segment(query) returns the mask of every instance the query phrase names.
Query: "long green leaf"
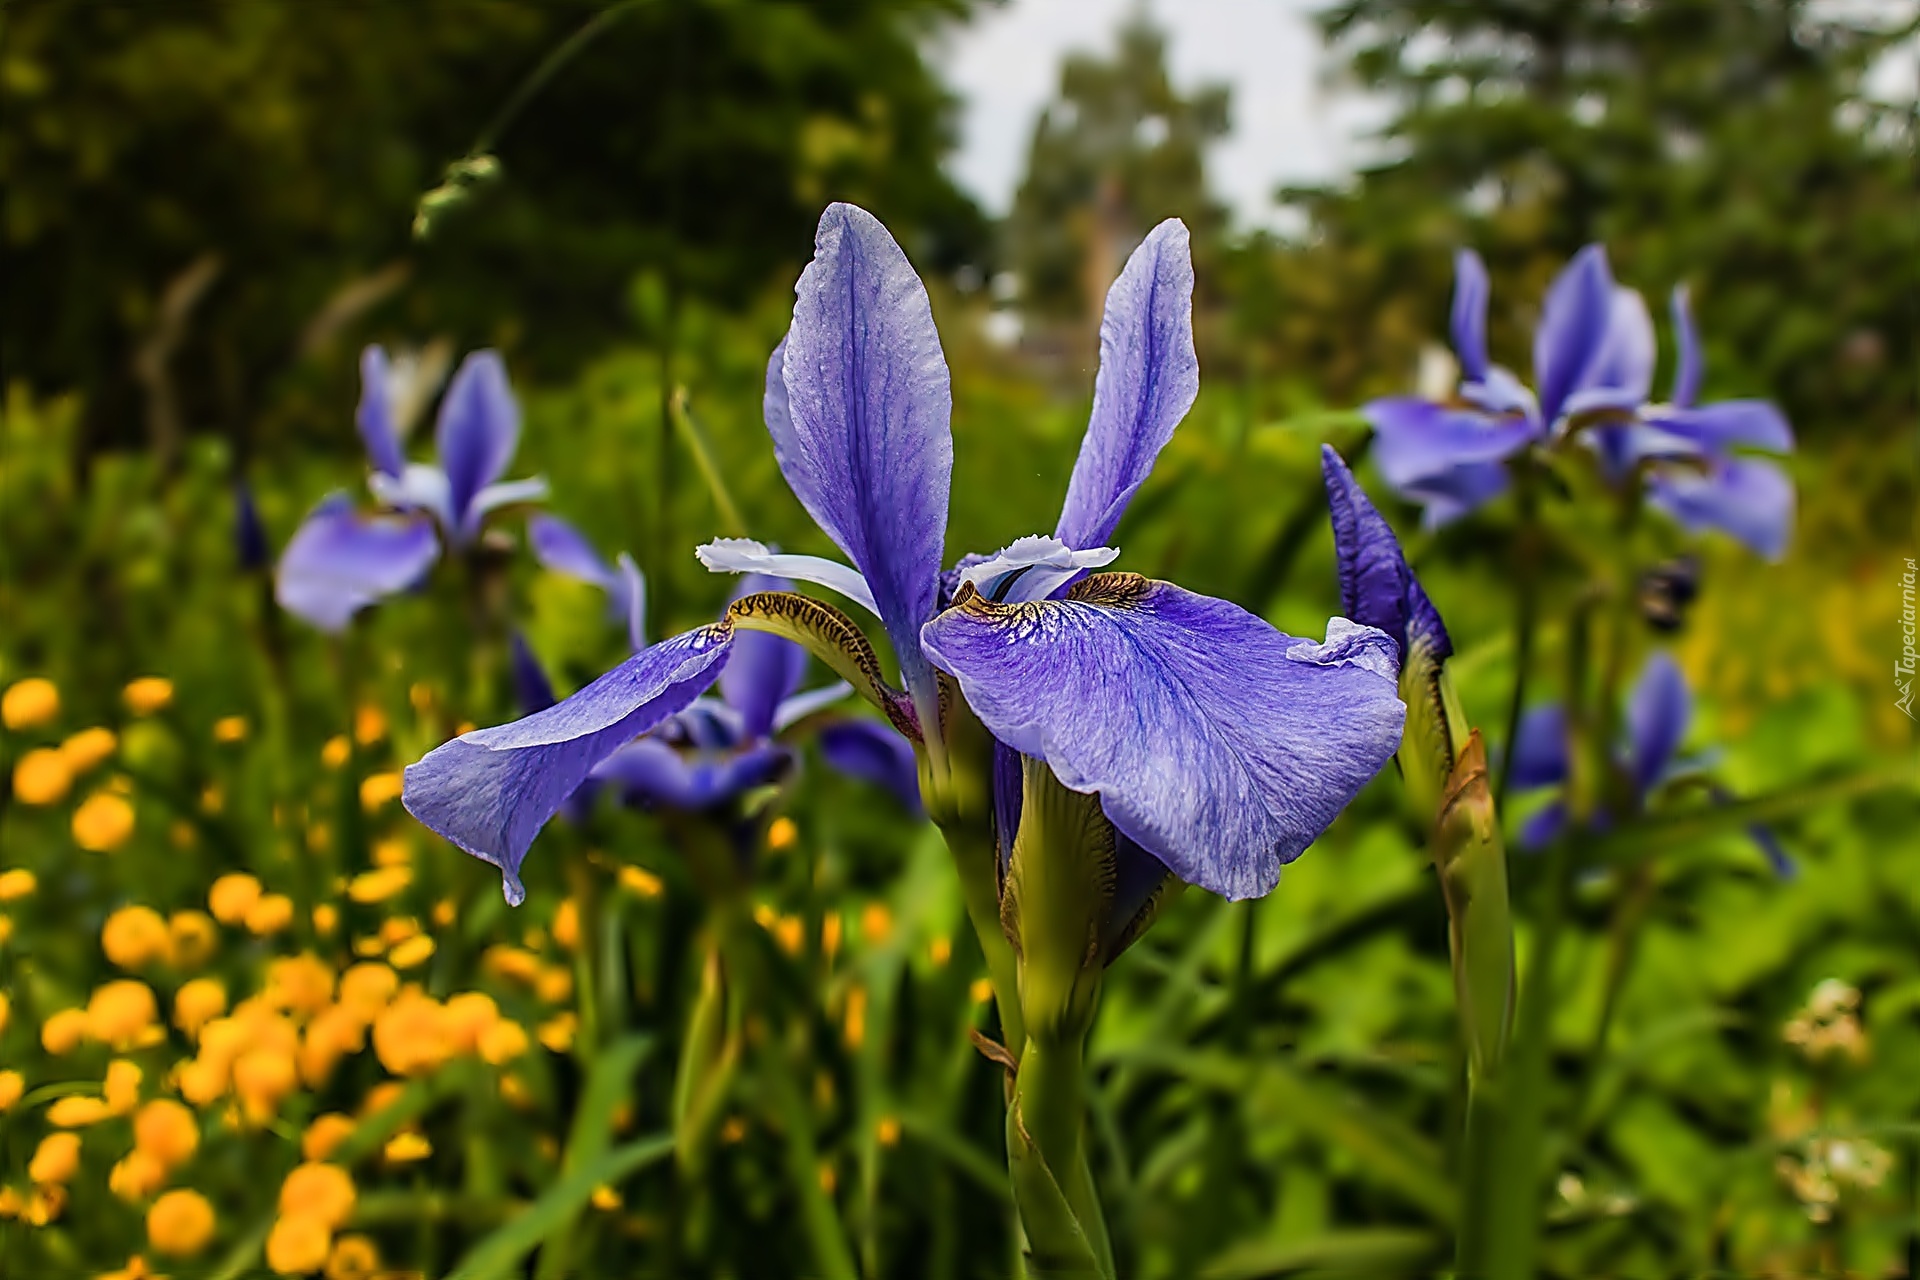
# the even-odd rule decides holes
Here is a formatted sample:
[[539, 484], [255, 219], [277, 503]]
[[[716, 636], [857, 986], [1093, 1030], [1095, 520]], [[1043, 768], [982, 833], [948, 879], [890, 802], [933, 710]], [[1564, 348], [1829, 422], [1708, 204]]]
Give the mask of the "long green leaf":
[[585, 1205], [597, 1187], [621, 1181], [641, 1169], [669, 1157], [674, 1146], [671, 1135], [658, 1133], [613, 1149], [557, 1181], [524, 1212], [497, 1228], [466, 1254], [447, 1280], [490, 1280], [507, 1274], [516, 1264]]
[[1416, 1230], [1383, 1229], [1333, 1232], [1294, 1242], [1249, 1242], [1233, 1246], [1217, 1257], [1200, 1272], [1199, 1280], [1264, 1280], [1268, 1277], [1308, 1275], [1347, 1275], [1377, 1278], [1395, 1275], [1430, 1274], [1440, 1255], [1441, 1240], [1435, 1235]]
[[[644, 1034], [626, 1036], [600, 1052], [589, 1069], [587, 1083], [575, 1112], [561, 1169], [563, 1177], [601, 1158], [611, 1145], [615, 1113], [628, 1093], [629, 1083], [652, 1046], [652, 1037]], [[580, 1206], [563, 1217], [544, 1240], [536, 1275], [541, 1280], [552, 1280], [565, 1274], [569, 1241], [575, 1232]]]

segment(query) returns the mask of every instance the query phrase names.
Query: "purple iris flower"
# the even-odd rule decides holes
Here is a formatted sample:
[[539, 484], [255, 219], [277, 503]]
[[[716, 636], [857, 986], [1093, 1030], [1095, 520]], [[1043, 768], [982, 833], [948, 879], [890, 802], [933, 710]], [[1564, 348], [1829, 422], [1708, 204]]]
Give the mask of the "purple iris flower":
[[1452, 655], [1451, 641], [1442, 619], [1406, 561], [1398, 539], [1353, 476], [1343, 459], [1331, 446], [1322, 445], [1323, 474], [1333, 528], [1343, 613], [1352, 621], [1381, 630], [1396, 642], [1401, 666], [1412, 664], [1416, 651], [1436, 665]]
[[[1704, 762], [1679, 756], [1692, 714], [1691, 693], [1677, 664], [1665, 651], [1655, 651], [1647, 660], [1628, 698], [1625, 740], [1614, 751], [1614, 765], [1628, 783], [1628, 812], [1618, 813], [1603, 810], [1594, 814], [1593, 825], [1601, 829], [1643, 812], [1656, 791], [1674, 780], [1699, 776]], [[1571, 746], [1565, 709], [1557, 704], [1533, 709], [1522, 718], [1512, 750], [1511, 784], [1522, 789], [1564, 785], [1569, 776]], [[1523, 848], [1540, 848], [1556, 839], [1565, 829], [1569, 816], [1566, 802], [1557, 798], [1526, 821], [1518, 837]], [[1792, 875], [1793, 864], [1770, 830], [1761, 824], [1751, 824], [1746, 830], [1779, 875]], [[1732, 799], [1727, 791], [1709, 782], [1707, 790], [1717, 804]]]
[[[1405, 710], [1395, 691], [1395, 652], [1386, 635], [1335, 618], [1325, 645], [1288, 636], [1234, 605], [1131, 574], [1084, 575], [1118, 556], [1106, 543], [1198, 390], [1198, 365], [1192, 342], [1192, 268], [1186, 228], [1173, 219], [1154, 229], [1130, 259], [1108, 295], [1091, 419], [1054, 534], [1025, 537], [989, 557], [967, 556], [947, 580], [955, 594], [945, 611], [941, 566], [952, 459], [949, 378], [923, 285], [885, 227], [861, 209], [834, 204], [820, 220], [814, 260], [800, 279], [792, 328], [769, 362], [765, 412], [777, 459], [796, 496], [852, 563], [777, 554], [750, 540], [721, 540], [700, 549], [701, 560], [716, 571], [778, 572], [833, 588], [878, 616], [892, 642], [919, 726], [937, 726], [937, 668], [954, 678], [970, 709], [1006, 749], [1044, 761], [1066, 788], [1098, 796], [1123, 845], [1116, 890], [1173, 875], [1234, 899], [1264, 893], [1396, 750]], [[997, 758], [995, 789], [1007, 809], [1009, 755]], [[1003, 846], [1014, 823], [1000, 819]]]
[[545, 498], [548, 489], [543, 479], [500, 481], [517, 448], [521, 417], [497, 352], [471, 352], [450, 381], [440, 405], [435, 435], [440, 465], [406, 462], [395, 412], [391, 372], [385, 352], [378, 345], [366, 347], [361, 359], [362, 389], [356, 421], [373, 468], [368, 484], [375, 498], [400, 518], [358, 516], [340, 495], [332, 495], [310, 514], [288, 545], [277, 570], [277, 596], [282, 606], [326, 630], [340, 630], [361, 607], [413, 585], [439, 557], [441, 545], [433, 530], [436, 523], [450, 548], [460, 550], [475, 542], [486, 514], [509, 504]]
[[610, 565], [578, 530], [568, 522], [546, 513], [538, 513], [528, 520], [528, 540], [535, 557], [546, 568], [600, 588], [608, 597], [610, 613], [627, 626], [631, 648], [637, 652], [645, 647], [646, 586], [644, 577], [629, 554], [621, 551]]
[[1504, 460], [1559, 431], [1573, 415], [1600, 410], [1632, 411], [1646, 395], [1644, 386], [1636, 393], [1627, 376], [1625, 353], [1607, 349], [1616, 291], [1602, 247], [1590, 244], [1573, 258], [1549, 288], [1535, 335], [1533, 357], [1537, 395], [1508, 370], [1490, 361], [1485, 333], [1489, 286], [1485, 264], [1469, 249], [1456, 254], [1456, 286], [1451, 312], [1452, 345], [1462, 373], [1455, 401], [1441, 403], [1417, 397], [1390, 397], [1369, 402], [1363, 411], [1375, 430], [1375, 458], [1384, 477], [1404, 496], [1423, 505], [1425, 526], [1434, 528], [1465, 514], [1504, 491], [1509, 480]]

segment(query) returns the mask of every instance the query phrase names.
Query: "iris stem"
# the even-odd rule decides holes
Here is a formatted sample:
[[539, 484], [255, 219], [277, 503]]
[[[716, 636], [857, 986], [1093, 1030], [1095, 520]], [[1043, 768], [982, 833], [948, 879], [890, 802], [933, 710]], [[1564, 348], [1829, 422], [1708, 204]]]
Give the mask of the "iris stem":
[[1525, 707], [1538, 615], [1537, 570], [1541, 534], [1535, 476], [1530, 462], [1523, 454], [1515, 459], [1513, 468], [1520, 523], [1514, 545], [1514, 567], [1516, 594], [1514, 645], [1514, 677], [1507, 713], [1504, 738], [1500, 747], [1502, 763], [1495, 778], [1493, 798], [1495, 813], [1503, 812], [1512, 771], [1514, 746]]
[[995, 846], [991, 830], [971, 821], [952, 821], [939, 827], [955, 862], [968, 916], [985, 958], [1006, 1050], [1017, 1058], [1027, 1041], [1018, 995], [1018, 962], [1001, 926]]

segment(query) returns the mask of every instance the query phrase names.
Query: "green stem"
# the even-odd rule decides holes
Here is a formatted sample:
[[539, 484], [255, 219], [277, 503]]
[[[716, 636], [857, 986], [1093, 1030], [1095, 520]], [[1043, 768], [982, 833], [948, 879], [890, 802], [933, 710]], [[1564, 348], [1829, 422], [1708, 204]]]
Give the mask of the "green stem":
[[1026, 1042], [1026, 1033], [1018, 996], [1018, 963], [1001, 924], [997, 859], [991, 828], [958, 819], [940, 826], [956, 867], [969, 919], [985, 958], [993, 990], [1005, 1048], [1017, 1058]]
[[1516, 611], [1514, 641], [1514, 676], [1501, 751], [1504, 761], [1494, 782], [1493, 803], [1496, 812], [1503, 812], [1511, 773], [1512, 750], [1524, 712], [1538, 616], [1537, 566], [1541, 533], [1538, 517], [1536, 486], [1530, 463], [1523, 458], [1515, 461], [1514, 478], [1520, 521], [1515, 546]]

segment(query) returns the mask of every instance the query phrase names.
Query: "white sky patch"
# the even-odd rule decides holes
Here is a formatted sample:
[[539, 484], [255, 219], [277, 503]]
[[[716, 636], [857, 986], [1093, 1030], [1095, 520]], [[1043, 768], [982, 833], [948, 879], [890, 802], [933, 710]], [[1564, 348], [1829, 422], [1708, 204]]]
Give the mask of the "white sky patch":
[[1279, 184], [1340, 180], [1366, 156], [1362, 136], [1386, 118], [1382, 103], [1323, 84], [1322, 44], [1309, 16], [1317, 0], [1015, 0], [1002, 9], [984, 11], [933, 47], [931, 60], [942, 77], [965, 99], [960, 150], [948, 163], [956, 179], [994, 216], [1007, 212], [1023, 173], [1035, 121], [1057, 88], [1061, 61], [1072, 50], [1111, 55], [1117, 29], [1141, 7], [1169, 37], [1168, 58], [1173, 81], [1183, 92], [1212, 81], [1230, 86], [1232, 131], [1210, 154], [1209, 181], [1216, 195], [1232, 208], [1238, 228], [1284, 228], [1288, 223], [1271, 198]]

